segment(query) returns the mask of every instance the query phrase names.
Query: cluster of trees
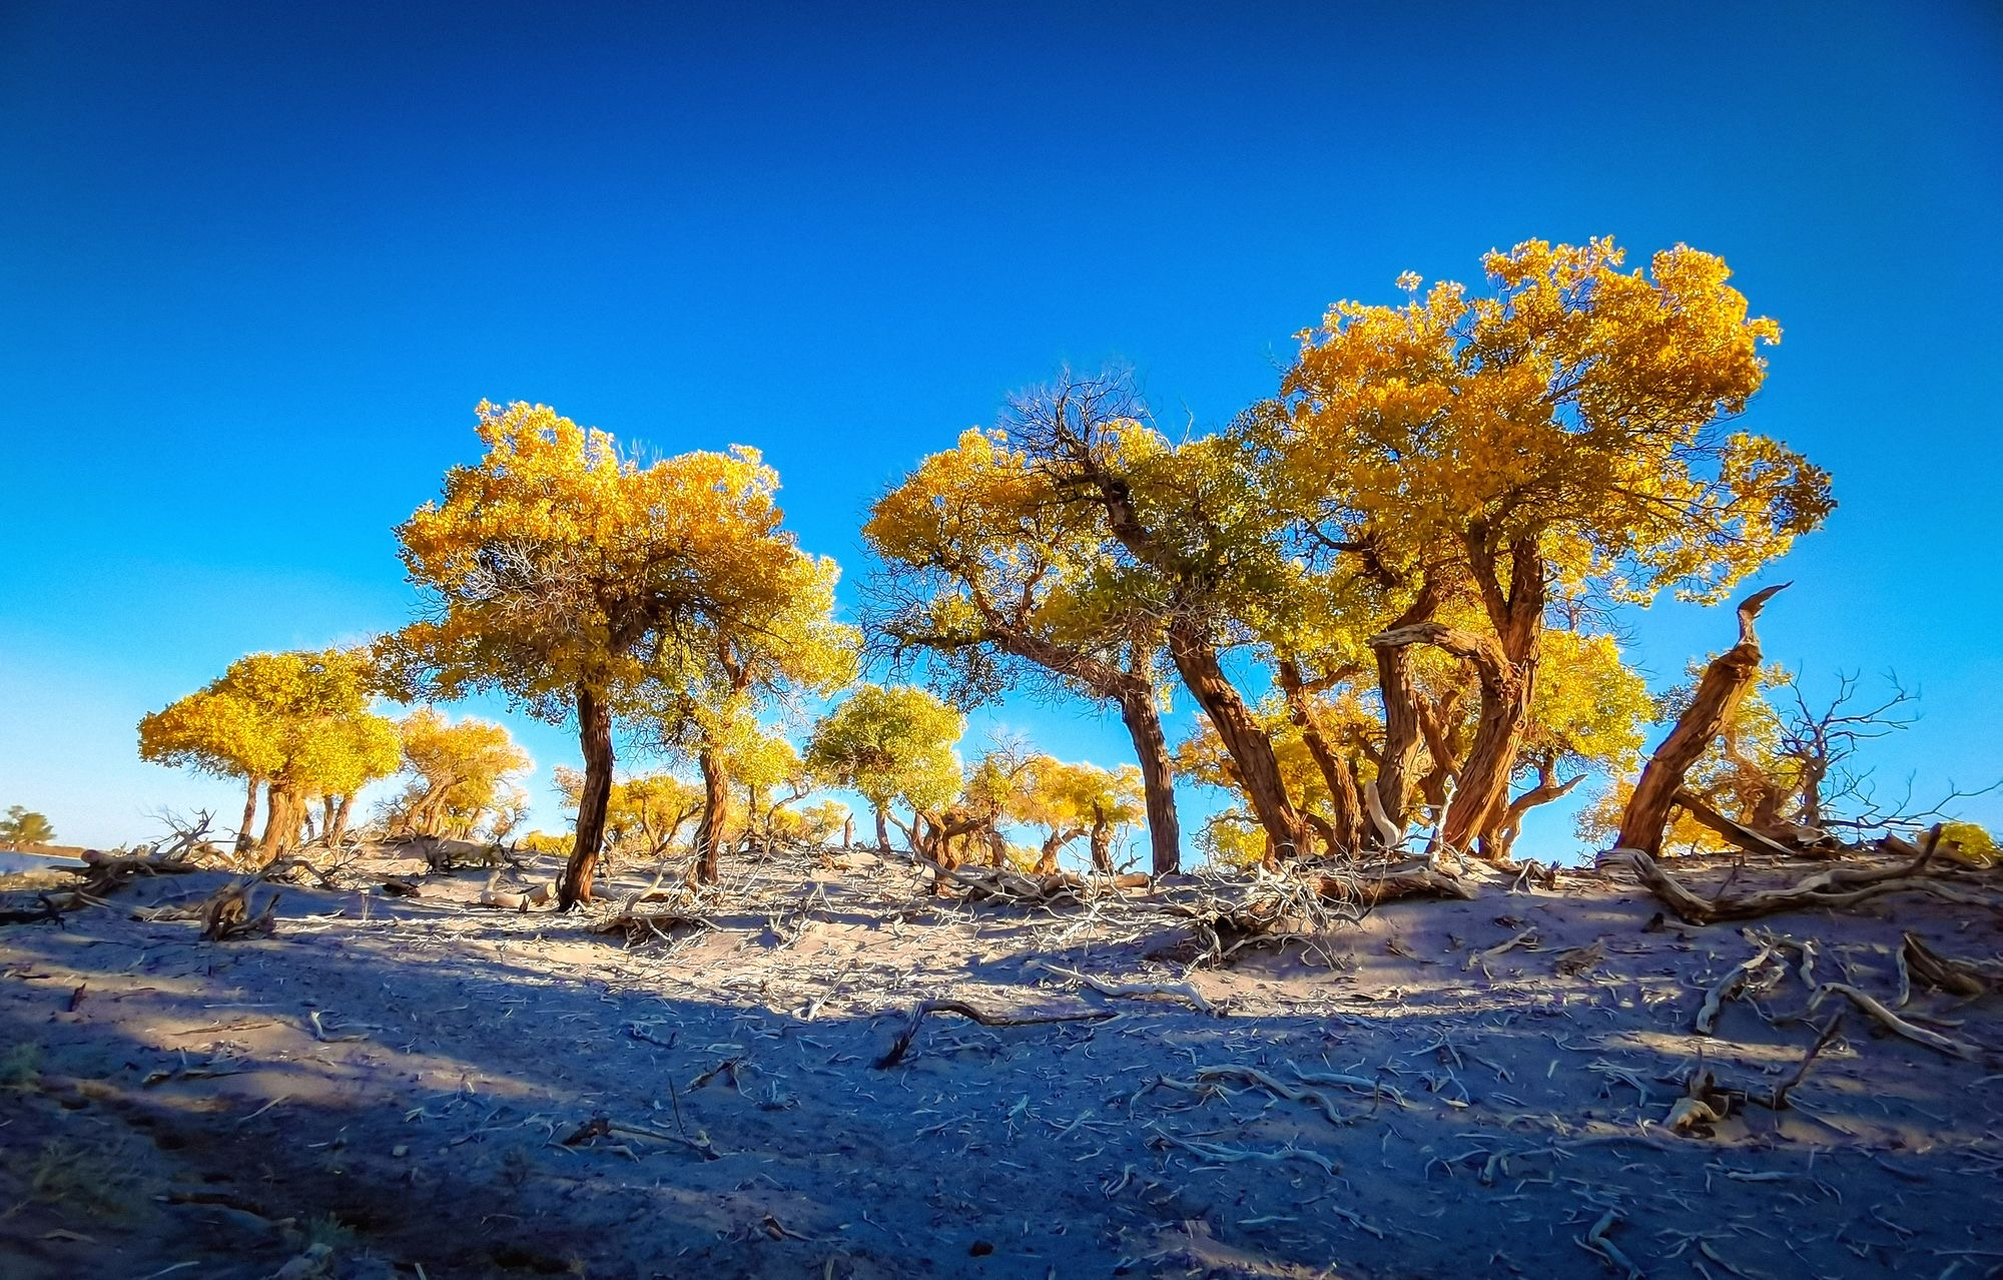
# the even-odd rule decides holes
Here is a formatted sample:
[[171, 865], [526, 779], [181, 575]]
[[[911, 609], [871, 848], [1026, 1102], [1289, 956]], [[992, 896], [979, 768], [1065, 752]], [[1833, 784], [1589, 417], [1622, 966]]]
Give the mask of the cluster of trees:
[[[781, 522], [777, 475], [748, 447], [644, 460], [541, 405], [479, 406], [483, 460], [447, 472], [443, 493], [396, 530], [423, 614], [365, 654], [257, 655], [141, 725], [142, 755], [240, 778], [268, 795], [267, 852], [297, 836], [305, 801], [319, 797], [336, 832], [358, 787], [403, 767], [412, 775], [389, 820], [410, 830], [507, 832], [521, 809], [506, 778], [523, 763], [500, 728], [417, 710], [397, 726], [368, 711], [365, 682], [408, 702], [495, 692], [538, 719], [576, 723], [584, 767], [561, 782], [578, 815], [560, 902], [586, 900], [606, 840], [658, 854], [689, 830], [697, 878], [711, 881], [729, 841], [832, 829], [839, 807], [794, 808], [826, 784], [860, 793], [886, 846], [893, 822], [929, 858], [1047, 866], [1080, 838], [1103, 868], [1119, 831], [1145, 824], [1154, 872], [1177, 870], [1184, 843], [1173, 787], [1179, 773], [1234, 797], [1201, 833], [1214, 857], [1264, 861], [1400, 849], [1421, 825], [1448, 848], [1505, 858], [1527, 813], [1595, 777], [1611, 782], [1600, 829], [1664, 706], [1622, 658], [1613, 613], [1666, 592], [1713, 602], [1832, 510], [1827, 474], [1775, 439], [1733, 427], [1763, 381], [1776, 324], [1751, 313], [1720, 258], [1678, 245], [1634, 271], [1609, 239], [1573, 246], [1531, 242], [1485, 257], [1486, 292], [1405, 276], [1399, 305], [1337, 304], [1309, 331], [1275, 392], [1214, 433], [1174, 438], [1160, 429], [1126, 375], [1070, 376], [1010, 399], [1000, 423], [927, 458], [873, 504], [862, 532], [876, 559], [861, 628], [836, 619], [834, 561], [803, 552]], [[1808, 721], [1756, 711], [1699, 772], [1700, 789], [1741, 816], [1815, 824], [1823, 818]], [[1120, 716], [1135, 762], [1117, 770], [1062, 763], [1009, 743], [961, 760], [965, 711], [1009, 695], [1083, 700]], [[861, 685], [792, 743], [806, 706], [853, 688], [870, 660], [917, 685]], [[615, 735], [689, 772], [615, 778]], [[1184, 692], [1200, 713], [1196, 732], [1172, 747], [1163, 713]], [[1012, 851], [1004, 831], [1027, 828], [1042, 842]]]

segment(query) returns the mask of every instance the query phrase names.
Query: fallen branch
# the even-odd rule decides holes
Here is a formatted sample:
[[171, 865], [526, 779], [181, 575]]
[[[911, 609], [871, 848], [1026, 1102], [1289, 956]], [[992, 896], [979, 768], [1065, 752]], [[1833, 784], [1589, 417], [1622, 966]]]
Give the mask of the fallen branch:
[[1972, 1060], [1980, 1056], [1980, 1050], [1974, 1045], [1954, 1039], [1915, 1025], [1898, 1016], [1872, 996], [1846, 983], [1828, 982], [1819, 987], [1809, 1001], [1808, 1012], [1813, 1013], [1827, 996], [1833, 993], [1844, 996], [1861, 1011], [1876, 1020], [1894, 1034], [1949, 1056], [1965, 1060]]
[[885, 1053], [873, 1065], [879, 1070], [897, 1065], [904, 1058], [927, 1015], [937, 1013], [952, 1013], [988, 1027], [1040, 1025], [1065, 1022], [1103, 1020], [1116, 1015], [1110, 1010], [1089, 1010], [1072, 1013], [1013, 1016], [987, 1014], [963, 1002], [952, 1000], [925, 1000], [915, 1006], [905, 1026]]
[[[1903, 934], [1901, 950], [1899, 954], [1902, 970], [1928, 987], [1951, 994], [1974, 998], [1986, 993], [1994, 977], [1975, 964], [1943, 957], [1932, 951], [1914, 934], [1908, 931]], [[1903, 990], [1899, 1005], [1906, 1002]]]
[[1880, 868], [1836, 867], [1817, 872], [1791, 886], [1705, 899], [1662, 868], [1653, 856], [1637, 848], [1618, 848], [1600, 856], [1600, 866], [1624, 866], [1634, 873], [1638, 881], [1686, 923], [1698, 925], [1754, 918], [1788, 911], [1842, 909], [1891, 892], [1924, 892], [1956, 902], [1983, 901], [1937, 878], [1920, 874], [1932, 858], [1939, 839], [1937, 826], [1925, 848], [1907, 862]]
[[1190, 983], [1154, 984], [1112, 984], [1088, 974], [1065, 968], [1040, 960], [1032, 960], [1029, 966], [1080, 982], [1103, 995], [1114, 998], [1147, 998], [1164, 997], [1185, 1000], [1203, 1013], [1218, 1016], [1222, 1014]]
[[1774, 957], [1774, 944], [1763, 943], [1755, 955], [1735, 967], [1718, 983], [1708, 991], [1695, 1018], [1694, 1029], [1697, 1034], [1709, 1036], [1713, 1033], [1724, 1003], [1740, 994], [1754, 975]]
[[1463, 965], [1463, 971], [1470, 971], [1478, 965], [1485, 966], [1486, 962], [1520, 946], [1527, 946], [1535, 943], [1537, 939], [1537, 928], [1531, 927], [1523, 930], [1511, 938], [1500, 944], [1485, 950], [1470, 953]]
[[245, 881], [219, 889], [202, 907], [202, 916], [205, 923], [201, 938], [210, 941], [226, 941], [257, 935], [272, 935], [275, 931], [275, 910], [281, 895], [275, 890], [265, 902], [261, 911], [253, 913], [250, 906], [250, 887], [256, 881]]

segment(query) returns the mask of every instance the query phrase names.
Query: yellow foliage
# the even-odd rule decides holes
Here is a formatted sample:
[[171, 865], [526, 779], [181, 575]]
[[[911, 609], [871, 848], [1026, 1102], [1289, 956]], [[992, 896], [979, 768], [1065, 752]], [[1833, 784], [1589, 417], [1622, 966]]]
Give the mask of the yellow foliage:
[[357, 650], [329, 650], [250, 654], [232, 663], [218, 680], [139, 721], [140, 758], [222, 776], [263, 780], [295, 796], [349, 795], [396, 770], [401, 756], [395, 723], [370, 711], [377, 676], [367, 653]]
[[406, 626], [384, 648], [403, 689], [429, 688], [449, 698], [478, 688], [498, 688], [539, 718], [560, 722], [582, 688], [630, 712], [662, 689], [681, 691], [709, 679], [728, 649], [769, 649], [770, 665], [812, 687], [840, 684], [852, 663], [855, 634], [830, 619], [835, 562], [803, 553], [780, 525], [776, 474], [752, 448], [686, 453], [646, 465], [621, 457], [610, 434], [581, 427], [544, 406], [481, 404], [478, 431], [488, 451], [478, 465], [448, 471], [442, 501], [427, 503], [397, 530], [409, 579], [438, 602], [432, 616]]
[[1341, 302], [1301, 338], [1300, 358], [1283, 383], [1283, 401], [1247, 418], [1250, 432], [1277, 461], [1272, 483], [1313, 518], [1358, 535], [1367, 530], [1395, 553], [1422, 564], [1532, 537], [1567, 594], [1595, 586], [1616, 598], [1644, 600], [1664, 585], [1711, 600], [1821, 522], [1831, 508], [1826, 474], [1775, 440], [1716, 428], [1743, 410], [1766, 374], [1761, 348], [1780, 340], [1775, 322], [1751, 316], [1722, 259], [1682, 246], [1655, 254], [1648, 271], [1623, 271], [1624, 253], [1607, 238], [1576, 246], [1530, 241], [1483, 259], [1495, 296], [1472, 298], [1460, 284], [1441, 282], [1422, 294], [1413, 279], [1402, 307]]

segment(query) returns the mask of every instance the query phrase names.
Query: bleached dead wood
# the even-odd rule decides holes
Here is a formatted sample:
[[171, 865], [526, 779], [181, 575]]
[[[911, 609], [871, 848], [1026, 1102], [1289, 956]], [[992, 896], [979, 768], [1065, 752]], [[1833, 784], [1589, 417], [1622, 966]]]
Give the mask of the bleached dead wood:
[[1736, 966], [1718, 983], [1708, 990], [1695, 1019], [1694, 1030], [1698, 1035], [1712, 1035], [1724, 1003], [1742, 992], [1754, 975], [1774, 958], [1774, 945], [1765, 942], [1752, 957]]
[[1892, 1033], [1946, 1055], [1964, 1060], [1973, 1060], [1981, 1055], [1978, 1047], [1915, 1025], [1893, 1012], [1874, 997], [1847, 983], [1829, 982], [1821, 985], [1810, 999], [1808, 1010], [1813, 1013], [1830, 994], [1844, 996], [1860, 1010], [1877, 1021]]
[[1082, 983], [1098, 993], [1113, 998], [1172, 998], [1186, 1001], [1203, 1013], [1216, 1016], [1221, 1013], [1190, 983], [1144, 984], [1114, 984], [1084, 973], [1038, 960], [1031, 960], [1029, 967], [1039, 969]]

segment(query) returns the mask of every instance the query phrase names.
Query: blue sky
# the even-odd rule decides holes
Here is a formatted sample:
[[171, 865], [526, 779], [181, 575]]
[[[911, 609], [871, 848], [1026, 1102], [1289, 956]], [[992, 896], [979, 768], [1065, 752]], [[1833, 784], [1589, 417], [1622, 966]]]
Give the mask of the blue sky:
[[[1768, 650], [1823, 683], [1835, 669], [1895, 670], [1925, 692], [1925, 720], [1876, 754], [1887, 784], [1987, 783], [2001, 776], [1996, 378], [2003, 166], [2003, 16], [1989, 3], [1565, 6], [726, 6], [124, 5], [14, 1], [0, 13], [0, 800], [46, 811], [66, 839], [103, 844], [146, 834], [154, 807], [231, 806], [234, 791], [137, 762], [132, 724], [249, 650], [357, 640], [408, 616], [390, 529], [475, 451], [474, 403], [527, 398], [668, 452], [743, 441], [767, 450], [803, 544], [862, 574], [859, 516], [886, 483], [1061, 363], [1131, 362], [1166, 420], [1213, 426], [1273, 387], [1296, 332], [1339, 296], [1392, 301], [1401, 270], [1472, 280], [1481, 252], [1527, 239], [1613, 234], [1638, 254], [1680, 241], [1725, 255], [1754, 306], [1787, 330], [1750, 420], [1833, 470], [1841, 509], [1765, 579], [1797, 582], [1767, 613]], [[1729, 616], [1667, 605], [1633, 618], [1637, 661], [1664, 678], [1730, 637]], [[1118, 724], [1025, 706], [1004, 715], [1061, 755], [1124, 759]], [[547, 770], [576, 756], [568, 734], [510, 719], [537, 758], [541, 825], [557, 823]], [[1994, 794], [1968, 804], [1970, 816], [2003, 823]], [[1566, 822], [1530, 834], [1562, 844]]]

